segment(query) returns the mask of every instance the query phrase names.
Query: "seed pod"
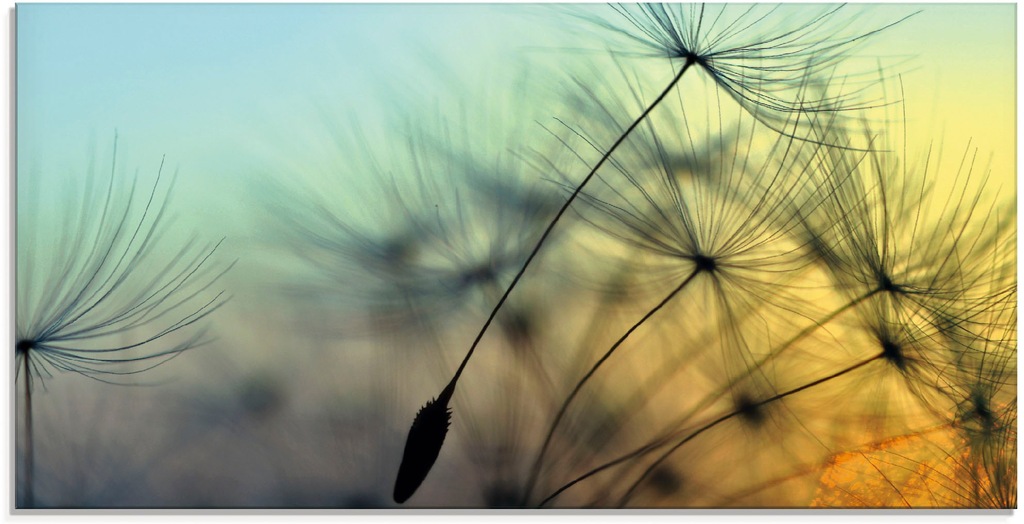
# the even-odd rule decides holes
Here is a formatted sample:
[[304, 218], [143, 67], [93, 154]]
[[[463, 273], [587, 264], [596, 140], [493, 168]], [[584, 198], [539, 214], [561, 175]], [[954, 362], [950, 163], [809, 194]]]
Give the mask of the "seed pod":
[[438, 457], [451, 421], [451, 410], [447, 407], [454, 391], [455, 382], [453, 380], [438, 397], [426, 403], [417, 414], [410, 429], [395, 485], [393, 496], [396, 503], [403, 503], [413, 495], [427, 475]]

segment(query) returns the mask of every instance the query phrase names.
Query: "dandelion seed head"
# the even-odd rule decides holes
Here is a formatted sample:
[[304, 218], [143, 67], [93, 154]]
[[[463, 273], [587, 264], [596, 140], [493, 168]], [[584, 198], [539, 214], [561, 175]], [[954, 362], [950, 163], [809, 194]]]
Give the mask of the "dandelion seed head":
[[[117, 167], [116, 137], [108, 179], [103, 180], [92, 167], [84, 172], [85, 187], [78, 205], [70, 204], [54, 214], [63, 224], [54, 238], [42, 235], [46, 220], [52, 217], [27, 212], [19, 218], [19, 246], [16, 355], [23, 358], [24, 366], [32, 376], [49, 378], [60, 372], [72, 372], [98, 381], [123, 383], [127, 377], [150, 370], [203, 343], [204, 330], [199, 323], [227, 302], [226, 292], [214, 290], [218, 281], [234, 264], [219, 265], [216, 254], [224, 240], [203, 246], [194, 235], [179, 242], [169, 239], [174, 175], [165, 174], [164, 159], [157, 166], [153, 184], [140, 190], [137, 176], [123, 179]], [[45, 186], [49, 190], [63, 186], [54, 184]]]
[[878, 282], [878, 289], [885, 292], [895, 294], [900, 294], [905, 292], [902, 286], [895, 284], [889, 276], [883, 273], [879, 275]]
[[907, 362], [902, 346], [893, 340], [886, 339], [880, 341], [883, 358], [902, 371], [906, 370]]
[[764, 411], [764, 406], [748, 394], [742, 393], [734, 400], [736, 413], [747, 423], [753, 426], [761, 426], [766, 420], [767, 415]]
[[[864, 12], [846, 16], [845, 6], [826, 6], [816, 9], [780, 5], [678, 4], [643, 3], [613, 5], [620, 18], [613, 20], [594, 15], [584, 18], [624, 39], [624, 44], [613, 47], [614, 52], [629, 54], [632, 47], [638, 54], [684, 62], [683, 68], [695, 65], [736, 102], [768, 126], [779, 131], [790, 113], [838, 112], [891, 103], [868, 91], [878, 86], [877, 71], [861, 71], [841, 67], [842, 62], [873, 36], [899, 23], [902, 19], [871, 27], [850, 23], [851, 19], [865, 19]], [[842, 83], [845, 91], [827, 95], [831, 82]]]
[[1004, 420], [1004, 416], [1012, 410], [1012, 406], [1015, 402], [1010, 391], [1004, 391], [1004, 385], [990, 382], [976, 382], [964, 393], [956, 407], [954, 426], [963, 430], [970, 440], [981, 446], [990, 442], [1012, 425], [1012, 421]]
[[713, 257], [701, 254], [697, 254], [692, 258], [697, 271], [701, 272], [710, 273], [714, 272], [717, 266], [715, 258]]
[[[945, 366], [972, 366], [963, 359], [975, 337], [972, 332], [988, 324], [993, 310], [1001, 307], [992, 301], [1006, 293], [1008, 265], [1016, 260], [1005, 254], [1015, 231], [999, 198], [985, 189], [987, 178], [974, 164], [976, 154], [969, 146], [955, 164], [941, 162], [941, 153], [930, 149], [907, 159], [896, 153], [869, 152], [824, 148], [819, 153], [816, 185], [829, 187], [824, 200], [800, 221], [801, 228], [810, 227], [804, 238], [815, 246], [813, 253], [837, 288], [852, 297], [871, 295], [870, 302], [878, 303], [870, 314], [901, 327], [897, 341], [903, 342], [903, 359], [890, 350], [888, 360], [903, 372], [912, 367], [929, 367], [933, 388], [948, 389], [942, 376]], [[906, 150], [898, 144], [884, 143], [892, 134], [878, 132], [878, 144], [891, 151]], [[937, 182], [951, 183], [948, 192], [935, 191]], [[823, 142], [844, 143], [846, 138], [820, 138]], [[874, 331], [892, 333], [893, 329], [874, 326]], [[847, 132], [835, 129], [830, 132], [840, 137]], [[992, 207], [985, 205], [993, 197]]]
[[[280, 235], [291, 247], [289, 255], [297, 256], [294, 275], [287, 275], [282, 287], [295, 301], [321, 309], [326, 301], [341, 319], [329, 327], [348, 337], [409, 334], [423, 328], [451, 330], [494, 303], [529, 253], [552, 209], [551, 194], [535, 182], [535, 168], [508, 151], [488, 151], [491, 129], [477, 127], [477, 116], [460, 121], [438, 113], [436, 122], [406, 121], [406, 132], [380, 140], [396, 147], [376, 149], [354, 130], [354, 136], [335, 145], [354, 160], [300, 186], [271, 188], [269, 205], [279, 206], [286, 222]], [[340, 189], [315, 187], [330, 179]], [[364, 186], [353, 192], [347, 185], [356, 180]]]
[[[618, 149], [609, 166], [579, 198], [591, 208], [580, 211], [584, 218], [605, 234], [643, 252], [664, 274], [698, 272], [746, 283], [758, 282], [757, 272], [780, 274], [800, 264], [803, 248], [790, 242], [786, 232], [795, 227], [798, 210], [786, 209], [790, 198], [808, 181], [789, 177], [789, 173], [800, 169], [795, 151], [804, 146], [786, 137], [766, 140], [760, 148], [762, 137], [755, 133], [756, 121], [741, 112], [723, 123], [715, 113], [720, 107], [683, 106], [682, 102], [663, 105]], [[701, 122], [701, 111], [707, 113], [708, 122]], [[641, 261], [632, 250], [625, 255]]]
[[983, 430], [990, 431], [994, 424], [995, 420], [994, 415], [988, 404], [988, 400], [980, 391], [976, 391], [971, 394], [970, 403], [971, 407], [969, 412], [971, 417], [977, 419], [981, 424]]
[[27, 354], [30, 350], [34, 349], [36, 345], [35, 341], [31, 339], [21, 339], [16, 342], [15, 349], [17, 355], [23, 355]]
[[412, 235], [404, 234], [398, 234], [386, 238], [380, 245], [379, 255], [381, 260], [385, 266], [397, 271], [407, 271], [415, 264], [416, 258], [422, 249], [417, 243], [415, 239]]
[[481, 264], [468, 268], [463, 272], [455, 277], [459, 286], [471, 287], [479, 285], [486, 285], [494, 283], [498, 276], [498, 272], [493, 265], [492, 261], [488, 261]]

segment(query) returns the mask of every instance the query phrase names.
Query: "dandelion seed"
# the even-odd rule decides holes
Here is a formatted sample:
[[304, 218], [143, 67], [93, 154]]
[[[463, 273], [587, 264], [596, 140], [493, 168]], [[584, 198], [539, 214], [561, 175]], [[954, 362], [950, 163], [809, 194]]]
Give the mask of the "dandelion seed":
[[[970, 311], [987, 298], [991, 278], [1004, 278], [1005, 269], [977, 262], [992, 260], [993, 253], [1001, 251], [1014, 233], [1009, 221], [1013, 214], [997, 203], [986, 212], [983, 197], [989, 174], [978, 177], [974, 163], [976, 152], [967, 149], [955, 171], [949, 177], [953, 186], [948, 195], [936, 194], [930, 188], [936, 177], [932, 150], [915, 166], [902, 165], [895, 155], [844, 151], [832, 148], [821, 161], [822, 171], [833, 175], [821, 183], [831, 186], [827, 197], [803, 225], [813, 224], [806, 236], [816, 238], [821, 261], [838, 286], [852, 294], [873, 291], [887, 295], [900, 308], [919, 311], [930, 319], [936, 327], [952, 328], [969, 319], [956, 317]], [[1008, 264], [1010, 260], [1004, 256], [997, 264]]]
[[410, 429], [394, 488], [393, 497], [396, 503], [403, 503], [413, 495], [426, 477], [439, 455], [451, 422], [451, 411], [448, 405], [454, 390], [454, 382], [448, 385], [437, 398], [430, 401], [418, 412]]
[[[796, 276], [806, 264], [801, 247], [790, 242], [789, 232], [799, 224], [792, 202], [812, 177], [801, 176], [801, 149], [821, 147], [782, 136], [770, 145], [770, 151], [762, 156], [753, 153], [753, 135], [744, 121], [729, 133], [736, 141], [717, 149], [721, 151], [747, 151], [732, 157], [720, 157], [715, 150], [703, 151], [708, 157], [693, 157], [700, 148], [687, 141], [696, 140], [685, 118], [673, 112], [650, 117], [628, 140], [611, 163], [611, 173], [599, 173], [596, 187], [585, 191], [580, 198], [588, 207], [580, 211], [584, 218], [609, 235], [638, 250], [628, 256], [649, 255], [661, 270], [644, 269], [667, 280], [672, 290], [620, 338], [577, 383], [559, 409], [542, 444], [526, 489], [528, 495], [558, 424], [579, 391], [628, 337], [692, 283], [699, 284], [715, 299], [720, 318], [705, 318], [706, 325], [718, 325], [734, 343], [722, 356], [745, 371], [754, 365], [745, 338], [738, 334], [737, 319], [769, 302], [784, 307], [785, 281]], [[707, 166], [708, 170], [683, 181], [675, 170], [680, 158], [687, 158], [681, 164]], [[661, 159], [651, 172], [629, 170], [628, 166], [653, 164], [647, 159]], [[808, 206], [815, 205], [813, 197], [804, 199]]]
[[227, 302], [226, 294], [212, 290], [218, 280], [232, 267], [215, 264], [214, 255], [222, 241], [203, 247], [193, 238], [184, 242], [176, 252], [165, 252], [171, 187], [162, 190], [163, 164], [161, 160], [153, 187], [139, 205], [134, 181], [126, 196], [118, 192], [113, 162], [105, 194], [98, 198], [91, 191], [95, 182], [88, 178], [79, 209], [71, 208], [62, 218], [69, 228], [60, 231], [57, 243], [47, 244], [39, 240], [40, 217], [20, 209], [15, 357], [18, 375], [24, 383], [27, 505], [31, 506], [32, 388], [61, 372], [75, 373], [101, 382], [118, 383], [129, 377], [152, 369], [203, 343], [203, 330], [187, 331]]
[[1016, 232], [1010, 220], [1015, 214], [998, 201], [989, 207], [983, 199], [989, 174], [976, 175], [975, 152], [968, 148], [955, 170], [945, 179], [952, 183], [948, 194], [937, 193], [931, 187], [943, 166], [931, 150], [916, 165], [904, 163], [895, 155], [830, 149], [821, 164], [837, 184], [828, 191], [829, 197], [814, 209], [815, 232], [807, 236], [820, 237], [818, 251], [822, 265], [842, 292], [867, 298], [859, 311], [891, 364], [910, 379], [921, 380], [922, 366], [928, 370], [925, 386], [949, 390], [945, 368], [967, 364], [963, 355], [977, 331], [989, 324], [992, 299], [1005, 294], [1010, 282], [1008, 265], [1015, 262], [1005, 254]]
[[961, 469], [957, 478], [966, 477], [956, 483], [957, 502], [972, 507], [1010, 508], [1016, 506], [1016, 371], [1016, 301], [1013, 295], [998, 297], [1007, 303], [1006, 308], [994, 308], [986, 329], [975, 334], [972, 340], [965, 340], [964, 358], [959, 362], [954, 382], [959, 401], [956, 406], [952, 426], [965, 441], [968, 455], [959, 462]]
[[651, 56], [693, 63], [741, 106], [770, 128], [782, 133], [792, 121], [790, 114], [798, 112], [837, 112], [858, 110], [893, 102], [886, 100], [860, 100], [878, 80], [860, 72], [849, 72], [840, 82], [852, 90], [844, 94], [808, 99], [808, 90], [821, 90], [829, 84], [840, 83], [834, 76], [835, 69], [861, 45], [874, 36], [910, 18], [913, 14], [872, 29], [859, 31], [850, 23], [843, 6], [826, 6], [815, 9], [782, 5], [674, 4], [614, 4], [614, 9], [627, 24], [598, 18], [593, 19], [594, 23], [648, 50]]
[[[634, 130], [644, 122], [655, 108], [665, 99], [691, 67], [696, 64], [708, 68], [708, 61], [719, 57], [715, 56], [694, 54], [697, 49], [686, 49], [685, 63], [665, 88], [619, 136], [604, 152], [600, 159], [592, 167], [587, 175], [580, 181], [540, 235], [533, 248], [525, 258], [520, 268], [494, 306], [490, 315], [484, 322], [453, 377], [453, 382], [457, 381], [491, 323], [560, 219], [589, 182]], [[761, 46], [784, 44], [789, 45], [806, 46], [799, 51], [788, 50], [796, 55], [810, 56], [829, 48], [838, 48], [867, 36], [863, 35], [833, 44], [822, 44], [812, 32], [808, 42], [803, 40], [809, 36], [793, 32], [789, 32], [749, 45], [746, 49], [732, 48], [730, 52], [745, 55], [758, 53]], [[779, 41], [795, 37], [795, 43]], [[815, 72], [814, 68], [804, 69], [804, 73]], [[702, 258], [705, 267], [710, 267], [708, 260]], [[797, 74], [796, 77], [805, 80], [806, 76]], [[696, 32], [701, 32], [699, 23]], [[738, 100], [747, 100], [742, 95]], [[720, 74], [718, 78], [729, 78]], [[725, 51], [718, 50], [719, 55]], [[761, 101], [760, 105], [768, 105]], [[708, 49], [716, 50], [713, 46]]]
[[[25, 238], [18, 253], [23, 271], [19, 289], [16, 354], [26, 359], [25, 365], [38, 377], [50, 377], [53, 371], [69, 371], [102, 381], [151, 369], [199, 343], [201, 333], [174, 343], [172, 335], [202, 320], [226, 301], [224, 292], [213, 293], [209, 290], [228, 269], [214, 264], [212, 258], [221, 243], [199, 248], [193, 238], [171, 257], [162, 261], [157, 250], [167, 230], [167, 215], [170, 189], [159, 195], [164, 166], [162, 161], [153, 188], [138, 211], [134, 184], [123, 202], [118, 201], [113, 171], [101, 209], [94, 208], [95, 195], [85, 194], [79, 216], [67, 215], [77, 228], [62, 233], [52, 267], [37, 264], [47, 258], [46, 247]], [[26, 232], [31, 231], [35, 217], [25, 216], [21, 222]], [[119, 335], [124, 342], [111, 344], [108, 339]], [[157, 268], [151, 273], [142, 271], [145, 265]]]

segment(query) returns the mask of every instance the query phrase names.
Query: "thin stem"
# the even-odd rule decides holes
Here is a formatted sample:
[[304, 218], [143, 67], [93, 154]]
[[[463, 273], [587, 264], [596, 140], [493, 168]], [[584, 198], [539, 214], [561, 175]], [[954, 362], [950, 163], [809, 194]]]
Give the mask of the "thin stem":
[[588, 183], [614, 152], [626, 139], [632, 132], [660, 103], [678, 83], [686, 72], [696, 62], [696, 57], [692, 56], [686, 58], [685, 64], [661, 93], [623, 133], [617, 139], [579, 184], [552, 219], [517, 273], [494, 307], [479, 331], [462, 361], [450, 381], [435, 401], [441, 405], [447, 406], [453, 394], [458, 381], [461, 375], [487, 330], [519, 281], [560, 219]]
[[522, 499], [522, 504], [525, 505], [529, 498], [540, 471], [541, 465], [557, 427], [567, 411], [569, 406], [585, 384], [595, 373], [598, 369], [631, 334], [668, 303], [692, 281], [702, 270], [696, 268], [692, 273], [624, 333], [591, 368], [577, 383], [561, 406], [549, 428], [539, 453], [533, 464]]
[[24, 487], [25, 499], [25, 507], [30, 508], [34, 507], [33, 480], [34, 459], [33, 440], [32, 405], [31, 389], [29, 367], [29, 356], [27, 350], [23, 355], [23, 362], [25, 405], [25, 442], [25, 483]]
[[528, 256], [508, 287], [503, 294], [484, 323], [459, 367], [452, 378], [450, 385], [455, 385], [483, 336], [512, 291], [519, 281], [547, 238], [557, 223], [586, 185], [620, 145], [631, 133], [668, 94], [680, 80], [685, 72], [695, 63], [695, 58], [689, 57], [680, 71], [662, 92], [627, 129], [623, 132], [615, 142], [603, 155], [566, 201], [551, 221]]
[[[750, 368], [747, 374], [738, 376], [727, 384], [723, 389], [697, 403], [698, 406], [708, 405], [717, 400], [747, 376], [759, 370], [769, 361], [778, 357], [789, 348], [821, 327], [829, 323], [843, 313], [855, 307], [867, 299], [881, 291], [878, 289], [867, 292], [834, 310], [825, 317], [806, 327], [779, 346], [775, 348], [763, 359]], [[644, 384], [649, 394], [643, 394], [638, 390], [636, 395], [625, 404], [627, 406], [636, 405], [651, 397], [650, 392], [650, 386], [652, 382], [657, 385], [653, 386], [655, 392], [665, 385], [670, 377], [679, 372], [681, 368], [677, 366], [662, 366], [657, 374]], [[700, 411], [699, 407], [686, 414], [675, 426], [680, 426], [691, 417]], [[629, 415], [635, 415], [641, 411], [635, 407], [626, 407], [621, 410]], [[617, 430], [623, 428], [625, 424], [620, 424], [605, 435], [614, 435]]]
[[[737, 409], [707, 424], [680, 441], [651, 464], [632, 485], [619, 501], [619, 506], [624, 505], [647, 476], [665, 460], [678, 449], [701, 434], [730, 419], [740, 414], [741, 410]], [[754, 407], [760, 407], [845, 375], [884, 357], [886, 353], [882, 352], [872, 357], [827, 376], [782, 393], [777, 394], [755, 404]]]
[[[857, 297], [830, 313], [824, 318], [808, 326], [769, 353], [764, 359], [751, 368], [751, 373], [759, 369], [770, 360], [777, 357], [783, 352], [818, 329], [826, 325], [843, 313], [855, 307], [864, 301], [882, 291], [880, 287]], [[631, 459], [641, 456], [661, 446], [669, 436], [644, 446], [593, 469], [587, 472], [559, 488], [540, 503], [539, 507], [543, 507], [547, 503], [574, 485], [602, 471]], [[723, 395], [734, 385], [740, 381], [743, 377], [737, 377], [723, 388], [718, 394], [705, 399], [698, 405], [705, 405]], [[681, 424], [690, 418], [696, 412], [690, 412], [683, 419]]]
[[[647, 475], [652, 471], [666, 458], [678, 449], [701, 434], [730, 419], [741, 413], [740, 409], [721, 416], [698, 429], [684, 438], [646, 469], [640, 477], [631, 487], [620, 501], [620, 505], [624, 503]], [[659, 447], [664, 444], [664, 439], [644, 446], [630, 453], [596, 468], [577, 478], [558, 489], [542, 501], [538, 507], [542, 507], [566, 490], [585, 479], [607, 469], [631, 459], [637, 458]], [[816, 380], [788, 391], [781, 393], [757, 403], [756, 408], [789, 396], [852, 372], [872, 362], [884, 357], [884, 353], [880, 353], [874, 356], [828, 376]]]

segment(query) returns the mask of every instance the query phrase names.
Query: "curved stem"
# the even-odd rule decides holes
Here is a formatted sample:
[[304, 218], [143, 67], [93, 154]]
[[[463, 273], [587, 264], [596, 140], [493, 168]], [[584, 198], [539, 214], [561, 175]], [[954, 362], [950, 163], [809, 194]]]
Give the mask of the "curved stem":
[[[701, 434], [738, 415], [741, 411], [737, 410], [721, 416], [698, 429], [685, 437], [660, 457], [650, 466], [643, 473], [620, 500], [619, 505], [623, 505], [647, 475], [657, 467], [661, 462], [678, 449]], [[551, 494], [540, 503], [540, 508], [574, 485], [600, 472], [632, 459], [642, 456], [662, 446], [667, 439], [663, 439], [644, 446], [628, 454], [600, 466], [566, 484]], [[884, 357], [884, 353], [880, 353], [874, 356], [835, 373], [785, 392], [781, 393], [757, 403], [756, 406], [762, 406], [789, 396], [852, 372], [872, 362]]]
[[[881, 290], [873, 290], [834, 310], [825, 317], [806, 327], [776, 348], [768, 355], [749, 369], [747, 374], [758, 371], [770, 360], [777, 358], [786, 350], [825, 324], [879, 292]], [[645, 387], [653, 383], [653, 391], [657, 392], [664, 387], [671, 376], [679, 372], [682, 368], [682, 362], [677, 366], [662, 366], [657, 374], [651, 379], [645, 382]], [[723, 390], [702, 400], [696, 405], [706, 405], [712, 403], [725, 394], [726, 390], [736, 385], [746, 375], [742, 375], [729, 382]], [[644, 394], [638, 389], [633, 397], [625, 402], [624, 406], [631, 406], [642, 405], [645, 399], [650, 399], [650, 388]], [[674, 425], [679, 427], [700, 410], [694, 409], [683, 416], [681, 420]], [[627, 424], [620, 424], [604, 433], [606, 437], [614, 435]], [[640, 412], [639, 407], [620, 408], [623, 413], [634, 415]]]
[[619, 137], [594, 166], [561, 207], [542, 234], [538, 241], [480, 329], [471, 346], [452, 379], [452, 385], [457, 381], [488, 328], [514, 288], [520, 280], [529, 265], [535, 257], [557, 223], [586, 185], [620, 145], [632, 132], [668, 94], [680, 80], [685, 72], [695, 63], [695, 59], [689, 58], [681, 69], [663, 91]]
[[[855, 307], [883, 290], [877, 288], [857, 297], [829, 313], [826, 317], [806, 327], [772, 351], [763, 359], [750, 369], [751, 373], [759, 369], [772, 359], [777, 357], [792, 346], [818, 329], [826, 325], [843, 313]], [[559, 488], [540, 503], [538, 507], [542, 507], [560, 494], [576, 484], [600, 472], [632, 459], [646, 454], [663, 445], [670, 436], [658, 440], [653, 443], [643, 446], [618, 458], [592, 469]], [[740, 376], [731, 381], [715, 395], [709, 396], [697, 405], [705, 405], [723, 395], [744, 377]], [[683, 423], [696, 412], [692, 411], [683, 418]]]
[[567, 411], [569, 406], [585, 384], [595, 373], [598, 369], [632, 333], [669, 302], [691, 282], [702, 270], [696, 269], [674, 289], [623, 334], [577, 383], [560, 407], [548, 430], [539, 453], [533, 464], [523, 495], [522, 505], [526, 505], [540, 471], [541, 465], [557, 427]]
[[[740, 414], [742, 410], [735, 410], [703, 426], [680, 441], [662, 455], [649, 466], [631, 486], [619, 501], [619, 506], [624, 505], [647, 476], [668, 457], [681, 447], [701, 434], [730, 419]], [[827, 376], [782, 393], [777, 394], [755, 404], [754, 407], [760, 407], [845, 375], [884, 357], [886, 353], [882, 352], [872, 357]]]
[[446, 406], [454, 393], [458, 380], [487, 330], [534, 258], [537, 254], [557, 223], [586, 185], [603, 165], [632, 132], [651, 113], [678, 83], [687, 70], [695, 63], [695, 57], [688, 57], [684, 65], [667, 86], [659, 95], [625, 131], [617, 139], [579, 184], [555, 215], [542, 234], [519, 270], [494, 307], [479, 331], [462, 361], [451, 379], [436, 401]]

